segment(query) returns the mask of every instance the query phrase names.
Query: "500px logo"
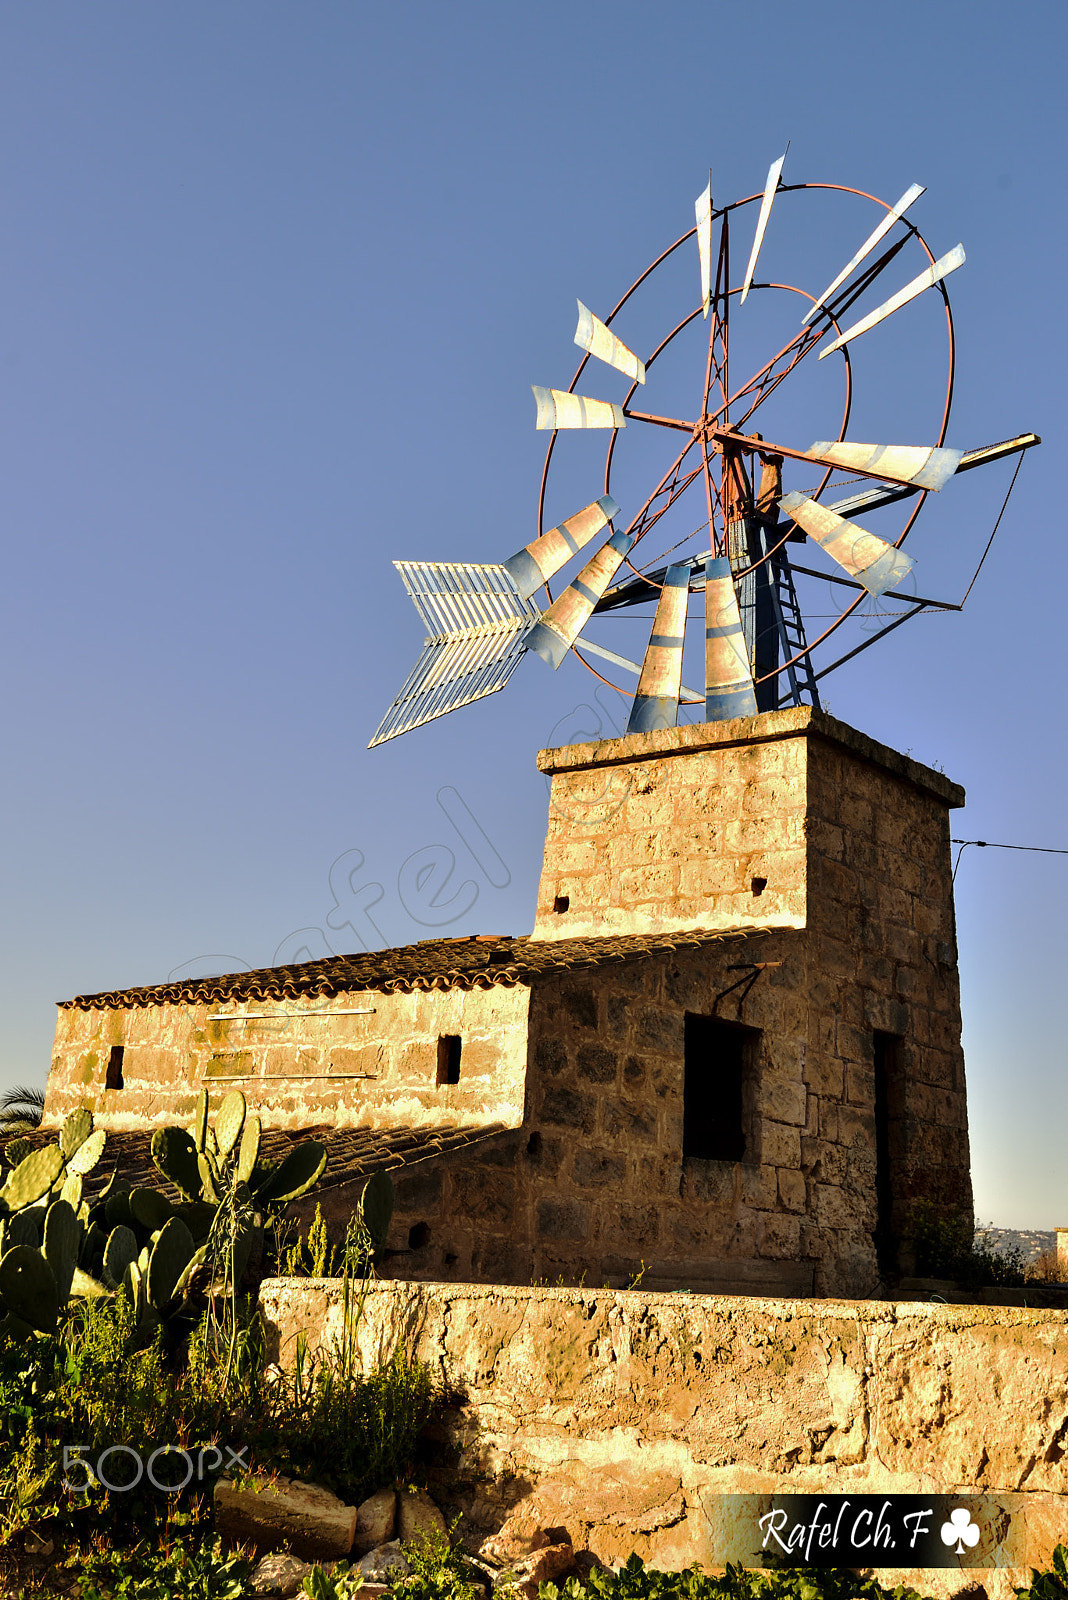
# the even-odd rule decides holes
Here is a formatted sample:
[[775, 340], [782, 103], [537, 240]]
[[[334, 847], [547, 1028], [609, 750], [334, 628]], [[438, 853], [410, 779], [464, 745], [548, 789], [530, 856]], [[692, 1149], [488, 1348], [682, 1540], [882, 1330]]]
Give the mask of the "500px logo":
[[[113, 1492], [129, 1492], [146, 1477], [149, 1483], [161, 1493], [178, 1494], [196, 1477], [198, 1482], [205, 1480], [205, 1471], [212, 1473], [237, 1467], [245, 1471], [250, 1470], [250, 1464], [245, 1458], [248, 1445], [235, 1450], [225, 1446], [227, 1459], [223, 1461], [223, 1450], [217, 1445], [202, 1446], [196, 1452], [196, 1463], [190, 1451], [176, 1445], [166, 1444], [152, 1451], [147, 1457], [129, 1445], [119, 1444], [109, 1446], [99, 1453], [95, 1464], [84, 1456], [90, 1446], [78, 1444], [63, 1447], [63, 1489], [82, 1494], [92, 1487], [102, 1487]], [[163, 1481], [156, 1473], [157, 1464], [167, 1457], [181, 1457], [186, 1470], [180, 1482]], [[112, 1457], [129, 1458], [135, 1475], [124, 1481], [114, 1481], [104, 1468]], [[70, 1481], [69, 1474], [73, 1468], [82, 1468], [85, 1475], [82, 1481]], [[216, 1458], [207, 1464], [208, 1456]]]

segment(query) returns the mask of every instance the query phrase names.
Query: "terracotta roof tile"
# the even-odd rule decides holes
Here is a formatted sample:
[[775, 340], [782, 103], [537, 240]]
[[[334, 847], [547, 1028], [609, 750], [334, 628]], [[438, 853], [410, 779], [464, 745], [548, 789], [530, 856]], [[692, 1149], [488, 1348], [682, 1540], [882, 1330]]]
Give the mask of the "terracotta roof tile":
[[313, 997], [326, 998], [359, 991], [409, 993], [415, 990], [487, 988], [528, 983], [542, 973], [570, 968], [581, 969], [667, 951], [752, 937], [784, 930], [767, 927], [717, 931], [697, 930], [665, 934], [641, 934], [551, 941], [493, 936], [430, 940], [381, 951], [338, 956], [299, 964], [74, 997], [60, 1006], [81, 1009], [124, 1009], [172, 1003], [268, 1001]]
[[[501, 1123], [477, 1127], [442, 1125], [425, 1128], [335, 1128], [324, 1124], [299, 1130], [264, 1130], [261, 1151], [268, 1160], [279, 1162], [293, 1147], [313, 1137], [327, 1146], [328, 1164], [314, 1194], [383, 1168], [393, 1170], [458, 1150], [506, 1131]], [[175, 1192], [156, 1167], [149, 1152], [153, 1130], [108, 1132], [102, 1160], [85, 1181], [87, 1197], [99, 1191], [117, 1167], [120, 1180], [134, 1187], [154, 1188], [175, 1199]], [[50, 1128], [23, 1135], [35, 1148], [57, 1142], [59, 1128]], [[0, 1137], [0, 1149], [10, 1141]]]

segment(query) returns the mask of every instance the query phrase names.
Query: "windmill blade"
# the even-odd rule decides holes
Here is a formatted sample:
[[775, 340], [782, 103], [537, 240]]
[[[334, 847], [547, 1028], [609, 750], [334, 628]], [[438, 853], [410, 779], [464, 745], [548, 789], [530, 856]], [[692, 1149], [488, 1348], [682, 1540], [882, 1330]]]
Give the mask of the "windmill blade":
[[574, 343], [600, 360], [642, 384], [646, 381], [645, 367], [641, 360], [588, 309], [581, 301], [577, 301], [579, 314]]
[[914, 565], [914, 560], [890, 544], [801, 494], [791, 493], [781, 498], [780, 507], [847, 572], [874, 596], [879, 596], [900, 582]]
[[937, 491], [955, 474], [964, 455], [963, 451], [943, 448], [898, 446], [819, 441], [806, 453], [809, 458], [823, 465], [836, 466], [861, 475], [884, 477], [920, 488]]
[[505, 570], [510, 576], [520, 596], [529, 597], [558, 571], [604, 527], [619, 513], [620, 508], [611, 496], [606, 495], [587, 506], [573, 516], [530, 543], [503, 564]]
[[690, 567], [686, 564], [673, 566], [668, 569], [658, 602], [651, 635], [642, 666], [642, 670], [627, 729], [627, 734], [674, 727], [677, 722], [681, 685], [683, 649], [689, 591]]
[[785, 158], [785, 153], [769, 169], [752, 248], [740, 297], [740, 304], [744, 304], [751, 286], [753, 277]]
[[758, 714], [752, 671], [748, 656], [729, 560], [720, 558], [705, 561], [705, 577], [706, 691], [705, 696], [706, 720], [715, 721]]
[[558, 668], [588, 620], [623, 559], [635, 542], [636, 535], [618, 531], [589, 561], [571, 585], [544, 612], [525, 640], [526, 647], [539, 655], [554, 669]]
[[712, 210], [711, 187], [711, 177], [707, 187], [695, 201], [695, 209], [697, 240], [699, 252], [703, 317], [707, 318], [710, 304], [711, 268], [711, 214]]
[[848, 278], [856, 267], [867, 257], [916, 199], [925, 192], [925, 186], [913, 183], [860, 248], [843, 270], [816, 300], [801, 321], [804, 327]]
[[557, 390], [531, 385], [537, 404], [536, 428], [542, 430], [606, 428], [614, 429], [626, 427], [623, 409], [618, 405]]
[[407, 562], [394, 563], [416, 608], [430, 632], [419, 660], [370, 741], [369, 748], [505, 687], [524, 653], [526, 637], [537, 622], [538, 609], [518, 593], [510, 575], [502, 565]]
[[966, 259], [962, 243], [956, 246], [874, 311], [850, 327], [819, 354], [820, 360], [842, 347], [850, 340], [869, 330], [904, 305], [963, 265]]

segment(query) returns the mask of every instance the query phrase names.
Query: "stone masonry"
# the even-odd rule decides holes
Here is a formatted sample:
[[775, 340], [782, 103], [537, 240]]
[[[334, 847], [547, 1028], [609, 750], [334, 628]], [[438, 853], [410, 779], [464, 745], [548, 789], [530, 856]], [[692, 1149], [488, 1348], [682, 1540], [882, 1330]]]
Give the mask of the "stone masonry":
[[[271, 1127], [366, 1123], [377, 1128], [500, 1125], [506, 1129], [459, 1153], [432, 1155], [399, 1173], [390, 1273], [412, 1278], [624, 1284], [643, 1271], [646, 1287], [825, 1295], [877, 1293], [894, 1261], [890, 1242], [919, 1200], [947, 1210], [970, 1210], [969, 1156], [952, 897], [949, 814], [964, 794], [945, 778], [809, 707], [542, 752], [538, 764], [553, 775], [550, 814], [534, 932], [529, 939], [441, 941], [325, 963], [166, 988], [84, 997], [62, 1008], [46, 1111], [52, 1121], [76, 1103], [91, 1104], [103, 1126], [151, 1129], [162, 1118], [187, 1119], [200, 1084], [241, 1087]], [[694, 1087], [706, 1070], [734, 1105], [731, 1155], [696, 1153]], [[322, 1201], [340, 1228], [365, 1180], [328, 1170]], [[451, 1036], [463, 1050], [456, 1083], [441, 1081], [441, 1048]], [[124, 1088], [105, 1087], [114, 1048], [122, 1049]], [[733, 1061], [727, 1083], [716, 1051]]]

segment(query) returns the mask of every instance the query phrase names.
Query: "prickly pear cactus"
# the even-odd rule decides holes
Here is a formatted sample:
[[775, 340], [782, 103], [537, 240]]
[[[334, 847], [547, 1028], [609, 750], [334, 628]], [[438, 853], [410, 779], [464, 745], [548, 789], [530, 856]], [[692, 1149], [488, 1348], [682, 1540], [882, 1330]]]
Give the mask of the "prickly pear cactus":
[[106, 1141], [106, 1133], [102, 1129], [91, 1132], [66, 1161], [67, 1172], [84, 1176], [96, 1166], [102, 1156]]
[[175, 1126], [156, 1129], [151, 1142], [151, 1156], [157, 1168], [182, 1194], [187, 1200], [194, 1201], [202, 1199], [202, 1180], [198, 1167], [198, 1155], [202, 1148], [188, 1132]]
[[42, 1252], [55, 1277], [59, 1305], [65, 1305], [70, 1296], [74, 1274], [77, 1266], [81, 1231], [81, 1226], [73, 1209], [66, 1200], [58, 1199], [49, 1206], [44, 1220]]
[[223, 1159], [229, 1156], [241, 1136], [246, 1114], [246, 1104], [243, 1094], [235, 1089], [225, 1096], [216, 1115], [214, 1127], [218, 1156]]
[[46, 1194], [63, 1170], [64, 1160], [60, 1146], [56, 1144], [34, 1150], [15, 1167], [0, 1190], [0, 1209], [18, 1211], [32, 1205]]
[[163, 1227], [152, 1247], [145, 1276], [145, 1289], [148, 1302], [158, 1313], [173, 1299], [177, 1285], [196, 1250], [191, 1233], [180, 1218], [172, 1217]]
[[359, 1209], [376, 1253], [382, 1251], [385, 1247], [394, 1206], [395, 1194], [394, 1183], [388, 1172], [380, 1171], [372, 1175], [363, 1189], [359, 1205]]
[[59, 1143], [64, 1158], [67, 1162], [91, 1134], [93, 1129], [92, 1113], [85, 1107], [72, 1111], [65, 1119], [61, 1129]]
[[6, 1310], [40, 1333], [52, 1333], [58, 1324], [59, 1292], [52, 1268], [39, 1250], [25, 1245], [18, 1245], [6, 1251], [0, 1262], [0, 1298]]

